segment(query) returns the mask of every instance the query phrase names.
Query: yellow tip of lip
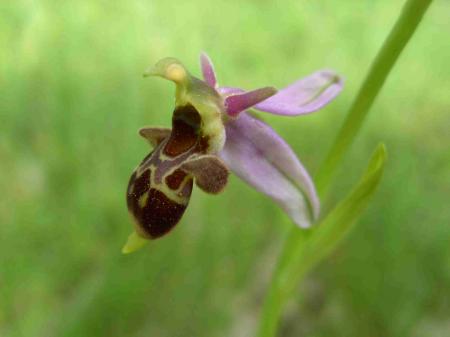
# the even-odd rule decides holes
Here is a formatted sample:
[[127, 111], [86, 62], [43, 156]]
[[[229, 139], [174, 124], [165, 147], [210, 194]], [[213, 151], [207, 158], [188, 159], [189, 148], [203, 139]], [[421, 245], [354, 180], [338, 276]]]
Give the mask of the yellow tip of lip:
[[150, 241], [139, 236], [136, 232], [132, 232], [129, 236], [126, 243], [122, 249], [122, 253], [125, 254], [129, 254], [134, 252], [138, 250], [148, 243]]

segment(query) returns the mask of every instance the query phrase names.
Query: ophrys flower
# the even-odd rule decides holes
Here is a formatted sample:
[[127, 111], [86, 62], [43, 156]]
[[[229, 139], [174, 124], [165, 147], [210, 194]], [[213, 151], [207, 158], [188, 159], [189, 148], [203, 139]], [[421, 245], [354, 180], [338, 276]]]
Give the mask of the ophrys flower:
[[155, 239], [167, 233], [178, 223], [189, 202], [194, 180], [199, 187], [206, 192], [216, 194], [224, 189], [228, 177], [228, 167], [237, 175], [259, 191], [267, 195], [280, 205], [297, 225], [308, 228], [319, 215], [319, 202], [312, 180], [287, 143], [266, 124], [245, 111], [252, 108], [281, 115], [295, 115], [313, 112], [324, 106], [340, 92], [342, 85], [341, 80], [333, 72], [327, 71], [318, 72], [277, 92], [270, 86], [247, 92], [241, 89], [229, 87], [218, 87], [212, 63], [205, 53], [201, 55], [201, 62], [204, 81], [192, 76], [176, 58], [165, 58], [144, 74], [159, 76], [172, 81], [176, 84], [176, 98], [171, 129], [150, 127], [141, 129], [140, 133], [154, 148], [133, 173], [130, 180], [127, 193], [128, 208], [135, 221], [135, 230], [124, 248], [124, 252], [134, 251], [147, 239]]

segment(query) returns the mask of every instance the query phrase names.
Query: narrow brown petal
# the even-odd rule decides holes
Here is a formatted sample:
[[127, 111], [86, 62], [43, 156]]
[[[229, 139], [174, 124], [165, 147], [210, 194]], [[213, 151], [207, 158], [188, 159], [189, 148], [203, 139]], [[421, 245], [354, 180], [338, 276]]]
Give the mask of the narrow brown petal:
[[197, 186], [207, 193], [216, 194], [221, 192], [227, 184], [229, 172], [228, 168], [225, 165], [217, 156], [211, 155], [199, 155], [201, 156], [196, 156], [182, 164], [180, 168], [193, 175], [195, 179]]
[[160, 144], [163, 140], [169, 136], [170, 136], [171, 131], [172, 130], [168, 128], [156, 127], [144, 127], [139, 130], [139, 134], [144, 138], [154, 147], [155, 147]]

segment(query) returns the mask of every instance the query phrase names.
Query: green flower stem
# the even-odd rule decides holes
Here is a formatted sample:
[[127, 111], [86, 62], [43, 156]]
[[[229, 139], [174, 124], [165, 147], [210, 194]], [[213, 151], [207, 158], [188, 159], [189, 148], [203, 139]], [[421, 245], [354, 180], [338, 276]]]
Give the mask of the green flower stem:
[[[408, 0], [404, 6], [402, 12], [374, 61], [353, 103], [330, 151], [316, 177], [316, 181], [319, 195], [323, 198], [331, 185], [334, 176], [346, 153], [354, 141], [361, 127], [370, 108], [399, 56], [416, 29], [432, 0]], [[317, 252], [312, 252], [310, 242], [318, 242], [316, 233], [321, 233], [316, 230], [304, 231], [293, 228], [290, 232], [284, 246], [272, 279], [270, 287], [265, 300], [261, 317], [258, 335], [260, 337], [271, 337], [275, 336], [284, 305], [295, 288], [287, 285], [297, 284], [306, 273], [331, 252], [336, 242], [342, 237], [338, 234], [334, 240], [323, 241], [323, 247], [319, 245], [312, 245]], [[316, 255], [320, 258], [310, 258]]]
[[319, 195], [325, 196], [335, 174], [336, 170], [341, 163], [343, 158], [355, 139], [373, 103], [395, 63], [416, 29], [432, 0], [408, 0], [404, 6], [400, 16], [397, 21], [372, 64], [368, 74], [355, 99], [347, 115], [346, 119], [337, 136], [334, 143], [316, 176], [316, 182]]

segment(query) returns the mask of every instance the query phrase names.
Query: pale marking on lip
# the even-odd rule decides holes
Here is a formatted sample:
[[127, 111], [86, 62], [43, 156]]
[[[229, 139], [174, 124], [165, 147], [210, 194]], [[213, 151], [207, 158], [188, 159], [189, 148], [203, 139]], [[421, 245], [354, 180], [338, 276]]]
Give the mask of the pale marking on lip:
[[149, 194], [149, 190], [147, 191], [139, 198], [138, 203], [139, 206], [142, 210], [147, 204]]

